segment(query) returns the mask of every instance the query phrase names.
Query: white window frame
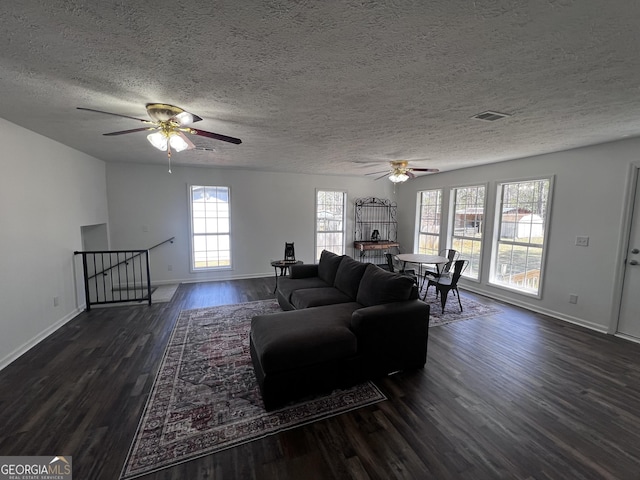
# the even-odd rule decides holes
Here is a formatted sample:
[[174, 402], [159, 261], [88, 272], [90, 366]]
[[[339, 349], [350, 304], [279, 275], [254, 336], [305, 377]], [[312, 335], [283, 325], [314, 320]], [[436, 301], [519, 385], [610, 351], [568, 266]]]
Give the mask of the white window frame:
[[[414, 242], [414, 253], [438, 254], [441, 249], [440, 242], [442, 227], [442, 213], [443, 207], [442, 203], [443, 193], [443, 188], [437, 188], [435, 189], [423, 190], [417, 192], [416, 220], [415, 224], [416, 226]], [[437, 231], [437, 233], [427, 232], [422, 232], [422, 214], [423, 208], [426, 204], [422, 204], [423, 194], [429, 192], [438, 192], [437, 212], [439, 216], [439, 221]], [[421, 239], [424, 235], [425, 238], [433, 237], [437, 246], [435, 249], [421, 249]]]
[[[190, 231], [190, 272], [193, 273], [207, 271], [232, 270], [233, 266], [233, 257], [231, 233], [232, 229], [231, 224], [232, 219], [231, 204], [231, 190], [229, 186], [213, 185], [189, 184], [188, 189], [189, 219]], [[226, 191], [228, 200], [227, 205], [228, 214], [227, 231], [213, 232], [206, 232], [196, 231], [195, 222], [196, 218], [205, 218], [203, 217], [194, 217], [194, 211], [193, 192], [195, 188], [225, 189]], [[228, 264], [211, 266], [196, 267], [196, 260], [197, 255], [196, 248], [196, 238], [204, 237], [206, 242], [206, 237], [216, 237], [216, 244], [220, 238], [225, 237], [228, 241], [228, 249], [211, 249], [212, 252], [228, 252]], [[212, 216], [211, 219], [226, 218], [222, 217]]]
[[[459, 251], [460, 259], [468, 259], [470, 262], [469, 266], [462, 275], [468, 280], [480, 282], [481, 274], [483, 264], [482, 260], [485, 240], [485, 226], [487, 207], [487, 200], [488, 184], [483, 184], [463, 185], [450, 188], [448, 229], [447, 236], [447, 243], [448, 247]], [[482, 204], [474, 204], [476, 208], [481, 208], [481, 212], [482, 218], [479, 232], [480, 236], [476, 237], [465, 234], [466, 228], [462, 235], [456, 234], [456, 214], [458, 210], [456, 200], [458, 190], [471, 189], [479, 189], [484, 187], [484, 195], [482, 200]], [[456, 248], [456, 240], [479, 243], [479, 254], [470, 256], [463, 250]], [[475, 257], [477, 260], [477, 269], [473, 268]]]
[[[542, 298], [543, 286], [547, 252], [547, 247], [550, 231], [549, 227], [553, 202], [553, 194], [554, 176], [542, 176], [538, 177], [500, 181], [496, 185], [496, 195], [493, 238], [492, 245], [489, 284], [493, 286], [535, 298]], [[501, 238], [502, 225], [503, 219], [504, 185], [527, 183], [545, 180], [549, 182], [543, 222], [544, 234], [542, 244], [519, 241], [508, 241]], [[500, 245], [510, 245], [525, 248], [541, 248], [540, 266], [537, 281], [537, 288], [522, 288], [499, 281], [498, 276], [504, 274], [498, 264]], [[525, 283], [530, 280], [527, 274], [529, 270], [525, 270], [523, 279]]]
[[[347, 192], [342, 190], [330, 189], [323, 189], [319, 188], [315, 190], [314, 211], [314, 242], [315, 262], [318, 262], [322, 250], [325, 249], [329, 250], [339, 255], [344, 255], [346, 247], [346, 220], [347, 198]], [[324, 192], [342, 195], [342, 217], [341, 221], [342, 229], [338, 230], [320, 230], [321, 227], [319, 206], [319, 197], [321, 192]], [[329, 246], [325, 243], [319, 242], [319, 236], [322, 234], [333, 234], [341, 234], [341, 243], [331, 245], [331, 247], [339, 247], [338, 249], [334, 248], [325, 248]]]

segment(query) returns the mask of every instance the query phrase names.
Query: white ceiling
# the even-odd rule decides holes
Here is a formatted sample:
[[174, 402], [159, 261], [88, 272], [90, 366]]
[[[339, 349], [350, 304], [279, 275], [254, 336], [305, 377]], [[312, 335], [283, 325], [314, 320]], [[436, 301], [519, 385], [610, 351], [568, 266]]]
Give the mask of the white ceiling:
[[[146, 119], [145, 103], [160, 102], [177, 105], [204, 118], [196, 128], [242, 138], [239, 146], [196, 136], [195, 144], [215, 150], [174, 153], [174, 165], [206, 165], [276, 171], [361, 174], [380, 170], [381, 166], [358, 163], [402, 159], [427, 159], [413, 165], [448, 170], [615, 140], [640, 134], [640, 2], [633, 0], [487, 0], [361, 0], [357, 1], [257, 0], [216, 1], [24, 0], [2, 2], [0, 9], [0, 117], [106, 161], [166, 164], [166, 156], [149, 145], [143, 132], [108, 138], [101, 133], [140, 127], [134, 120], [76, 110], [82, 106]], [[469, 118], [488, 109], [513, 116], [491, 123]]]

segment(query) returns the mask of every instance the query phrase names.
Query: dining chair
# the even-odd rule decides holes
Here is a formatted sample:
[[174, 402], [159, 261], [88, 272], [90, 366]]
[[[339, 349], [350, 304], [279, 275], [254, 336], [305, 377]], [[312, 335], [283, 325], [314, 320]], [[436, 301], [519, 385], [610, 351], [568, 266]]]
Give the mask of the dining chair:
[[[459, 258], [460, 254], [457, 250], [451, 249], [444, 249], [439, 252], [440, 256], [448, 258], [448, 262], [442, 266], [438, 265], [432, 268], [427, 267], [427, 271], [424, 272], [423, 285], [426, 283], [426, 289], [427, 291], [430, 285], [434, 285], [434, 280], [440, 277], [451, 277], [451, 268], [455, 261]], [[425, 292], [425, 299], [426, 297], [426, 291]], [[456, 294], [454, 290], [454, 295]]]
[[385, 253], [385, 258], [386, 256], [388, 270], [393, 273], [397, 272], [398, 273], [411, 277], [416, 285], [418, 285], [418, 278], [414, 269], [405, 269], [401, 262], [397, 258], [394, 254], [389, 253]]
[[440, 295], [440, 300], [443, 314], [449, 292], [453, 290], [455, 297], [457, 295], [461, 313], [463, 311], [458, 288], [458, 280], [469, 264], [469, 260], [456, 260], [453, 264], [452, 276], [443, 276], [436, 278], [430, 279], [427, 285], [423, 299], [425, 301], [429, 287], [429, 286], [434, 285], [436, 289], [436, 298]]
[[425, 269], [423, 282], [428, 280], [428, 277], [450, 276], [450, 271], [454, 261], [458, 259], [460, 254], [457, 250], [451, 249], [443, 249], [437, 254], [440, 256], [445, 257], [449, 260], [447, 263], [441, 266], [436, 266], [434, 267], [426, 266]]

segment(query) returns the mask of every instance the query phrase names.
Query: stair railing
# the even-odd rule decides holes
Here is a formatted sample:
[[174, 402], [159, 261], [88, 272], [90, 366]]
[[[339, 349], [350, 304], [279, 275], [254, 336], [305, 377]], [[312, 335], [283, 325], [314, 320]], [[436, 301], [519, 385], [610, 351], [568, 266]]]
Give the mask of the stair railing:
[[150, 274], [149, 251], [166, 243], [173, 243], [175, 236], [144, 250], [75, 251], [73, 255], [82, 255], [84, 284], [87, 311], [91, 310], [91, 305], [130, 302], [142, 302], [147, 301], [150, 306], [152, 302], [152, 292]]

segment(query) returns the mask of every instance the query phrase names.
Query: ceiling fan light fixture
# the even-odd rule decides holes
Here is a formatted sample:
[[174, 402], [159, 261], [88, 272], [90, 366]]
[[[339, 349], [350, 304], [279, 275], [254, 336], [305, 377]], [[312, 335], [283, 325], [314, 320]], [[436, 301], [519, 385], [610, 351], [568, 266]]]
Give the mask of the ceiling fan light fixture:
[[188, 125], [194, 122], [194, 117], [191, 113], [184, 111], [183, 112], [178, 114], [173, 117], [178, 123], [180, 126], [187, 125]]
[[162, 132], [158, 131], [147, 135], [148, 141], [156, 148], [162, 151], [167, 151], [168, 145], [168, 140], [166, 136]]
[[175, 131], [174, 134], [170, 135], [168, 140], [171, 148], [177, 152], [180, 152], [189, 148], [189, 144], [179, 135]]
[[396, 183], [401, 183], [407, 181], [410, 177], [406, 173], [400, 172], [395, 172], [388, 177], [391, 182]]

